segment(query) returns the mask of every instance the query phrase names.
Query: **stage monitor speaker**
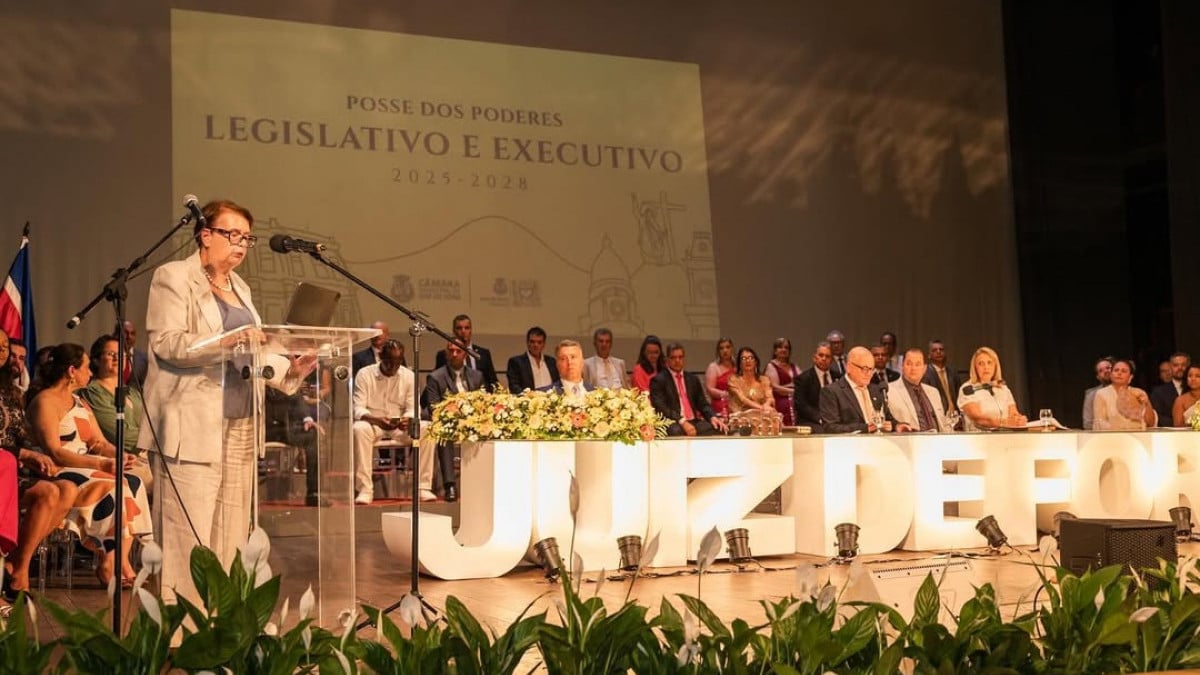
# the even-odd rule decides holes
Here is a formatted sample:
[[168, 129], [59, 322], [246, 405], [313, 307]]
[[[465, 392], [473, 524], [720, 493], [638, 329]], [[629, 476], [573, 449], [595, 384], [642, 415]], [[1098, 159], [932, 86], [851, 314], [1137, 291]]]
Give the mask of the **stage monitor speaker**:
[[1174, 523], [1165, 521], [1113, 519], [1063, 519], [1060, 524], [1061, 530], [1059, 547], [1062, 565], [1077, 574], [1115, 564], [1122, 564], [1134, 569], [1157, 568], [1159, 558], [1172, 562], [1177, 561], [1177, 553]]
[[950, 625], [965, 602], [974, 596], [974, 585], [976, 581], [971, 564], [965, 559], [939, 556], [927, 559], [866, 564], [866, 572], [858, 580], [847, 585], [841, 599], [843, 609], [848, 609], [845, 603], [853, 601], [883, 603], [896, 610], [909, 622], [912, 618], [916, 594], [928, 575], [932, 575], [938, 585], [940, 600], [939, 621]]

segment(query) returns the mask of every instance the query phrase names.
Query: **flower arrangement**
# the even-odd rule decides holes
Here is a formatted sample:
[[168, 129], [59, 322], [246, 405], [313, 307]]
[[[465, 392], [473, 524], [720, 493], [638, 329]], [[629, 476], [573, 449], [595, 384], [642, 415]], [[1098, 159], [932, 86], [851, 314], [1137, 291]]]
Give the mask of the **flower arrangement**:
[[1194, 431], [1195, 430], [1200, 431], [1200, 406], [1196, 406], [1195, 410], [1187, 420], [1188, 423]]
[[520, 394], [499, 391], [492, 393], [480, 390], [451, 395], [436, 405], [432, 412], [431, 436], [440, 442], [455, 443], [495, 440], [605, 440], [632, 444], [639, 441], [649, 441], [664, 434], [668, 423], [653, 408], [646, 394], [635, 389], [595, 389], [579, 399], [554, 392], [530, 391]]

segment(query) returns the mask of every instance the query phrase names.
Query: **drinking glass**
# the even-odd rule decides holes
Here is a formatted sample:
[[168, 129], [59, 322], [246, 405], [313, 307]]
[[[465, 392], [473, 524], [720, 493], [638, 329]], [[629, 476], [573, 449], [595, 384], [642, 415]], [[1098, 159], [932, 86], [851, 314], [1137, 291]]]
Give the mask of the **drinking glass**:
[[945, 415], [948, 428], [947, 431], [953, 431], [957, 430], [959, 422], [961, 421], [961, 414], [956, 410], [952, 410]]
[[1048, 432], [1054, 430], [1053, 421], [1053, 414], [1051, 409], [1048, 408], [1044, 408], [1039, 410], [1039, 418], [1043, 425], [1041, 430], [1044, 432]]
[[883, 424], [885, 420], [885, 416], [882, 408], [874, 410], [872, 414], [872, 422], [876, 427], [875, 433], [883, 433]]

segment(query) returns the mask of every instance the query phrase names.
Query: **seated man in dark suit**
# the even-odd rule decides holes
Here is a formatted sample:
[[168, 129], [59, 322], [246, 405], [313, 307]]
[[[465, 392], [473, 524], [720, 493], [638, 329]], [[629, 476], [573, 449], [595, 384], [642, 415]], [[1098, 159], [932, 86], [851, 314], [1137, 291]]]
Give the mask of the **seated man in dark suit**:
[[954, 370], [949, 366], [946, 356], [946, 349], [942, 340], [934, 339], [929, 342], [929, 360], [922, 381], [938, 390], [941, 405], [944, 412], [949, 413], [957, 410], [957, 392], [961, 390], [962, 380]]
[[[446, 363], [430, 373], [426, 380], [422, 401], [422, 419], [431, 420], [432, 409], [444, 399], [454, 394], [481, 389], [484, 384], [482, 373], [466, 365], [466, 352], [452, 342], [448, 342], [442, 358]], [[436, 497], [432, 490], [435, 454], [439, 467], [444, 496], [447, 502], [457, 501], [458, 497], [454, 467], [455, 444], [438, 444], [434, 449], [432, 441], [426, 442], [430, 435], [422, 434], [419, 462], [419, 485], [421, 501], [434, 501]]]
[[527, 352], [512, 357], [508, 360], [506, 372], [509, 392], [520, 393], [527, 389], [536, 390], [551, 386], [560, 379], [555, 359], [543, 356], [546, 338], [546, 333], [541, 327], [533, 326], [526, 333]]
[[726, 424], [715, 415], [704, 393], [702, 384], [698, 379], [685, 373], [685, 349], [680, 343], [669, 343], [666, 348], [668, 367], [658, 373], [651, 379], [649, 393], [651, 402], [656, 411], [668, 420], [673, 420], [667, 431], [668, 436], [703, 436], [726, 431]]
[[882, 385], [886, 388], [887, 384], [900, 378], [900, 373], [889, 366], [890, 357], [887, 347], [880, 345], [871, 348], [870, 353], [873, 359], [874, 368], [871, 380], [871, 384], [876, 385]]
[[[473, 332], [472, 321], [468, 315], [460, 314], [453, 319], [453, 333], [465, 346], [473, 350], [478, 354], [478, 359], [467, 354], [465, 364], [482, 374], [485, 388], [489, 391], [494, 391], [498, 383], [498, 377], [495, 369], [490, 350], [472, 343]], [[435, 368], [446, 366], [446, 351], [438, 351], [436, 358]]]
[[[309, 402], [317, 400], [313, 391], [316, 379], [314, 374], [307, 385], [292, 395], [288, 395], [272, 387], [265, 387], [265, 440], [269, 442], [280, 442], [302, 450], [306, 477], [306, 506], [328, 505], [328, 500], [321, 500], [318, 489], [318, 455], [317, 436], [319, 432], [316, 419], [318, 415], [316, 404]], [[279, 472], [290, 472], [294, 467], [280, 466]], [[306, 401], [306, 393], [312, 395]]]
[[371, 339], [370, 343], [361, 351], [354, 353], [352, 360], [352, 367], [353, 373], [357, 374], [359, 370], [367, 366], [376, 364], [380, 362], [380, 351], [384, 343], [388, 342], [389, 336], [389, 329], [386, 323], [382, 321], [376, 321], [370, 327], [380, 331], [380, 334]]
[[546, 391], [554, 391], [570, 399], [582, 401], [588, 391], [593, 389], [583, 380], [584, 358], [581, 344], [577, 341], [568, 339], [560, 342], [556, 348], [556, 365], [560, 379], [550, 386], [542, 389]]
[[1169, 361], [1171, 368], [1171, 381], [1155, 386], [1150, 392], [1151, 405], [1158, 414], [1159, 426], [1170, 426], [1173, 422], [1173, 407], [1175, 400], [1186, 388], [1183, 379], [1190, 364], [1190, 356], [1183, 352], [1175, 352], [1171, 357]]
[[813, 366], [800, 374], [795, 381], [794, 400], [795, 419], [797, 424], [814, 427], [814, 431], [819, 431], [820, 419], [820, 392], [835, 381], [831, 369], [833, 358], [830, 344], [824, 341], [819, 343], [812, 357]]
[[893, 419], [886, 407], [885, 385], [872, 385], [871, 380], [874, 370], [874, 360], [870, 351], [863, 347], [857, 346], [850, 350], [847, 359], [848, 371], [844, 377], [820, 392], [820, 411], [823, 432], [829, 433], [874, 432], [878, 429], [872, 420], [876, 411], [883, 408], [885, 416], [883, 431], [891, 431]]

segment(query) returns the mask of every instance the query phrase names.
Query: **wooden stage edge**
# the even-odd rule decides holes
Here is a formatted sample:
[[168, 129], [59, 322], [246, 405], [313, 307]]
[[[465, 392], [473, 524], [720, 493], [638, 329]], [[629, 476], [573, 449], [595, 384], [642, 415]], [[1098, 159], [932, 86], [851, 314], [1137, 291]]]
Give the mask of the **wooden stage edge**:
[[[650, 608], [652, 616], [665, 596], [681, 609], [677, 594], [699, 595], [725, 623], [740, 617], [754, 624], [764, 619], [760, 600], [777, 600], [797, 591], [796, 566], [806, 563], [825, 565], [826, 559], [803, 555], [765, 557], [739, 571], [729, 563], [717, 561], [701, 581], [693, 574], [637, 578], [631, 597]], [[546, 580], [540, 569], [528, 565], [500, 578], [450, 581], [419, 577], [419, 591], [436, 608], [443, 608], [449, 595], [460, 599], [481, 622], [500, 632], [530, 606], [529, 613], [547, 612], [550, 617], [556, 616], [554, 604], [562, 589]], [[971, 592], [970, 586], [992, 583], [1007, 618], [1030, 610], [1039, 581], [1033, 562], [1041, 558], [1028, 547], [1019, 547], [1002, 555], [988, 555], [981, 549], [958, 551], [971, 568], [955, 579], [960, 589], [953, 608], [957, 610]], [[387, 551], [380, 536], [360, 536], [357, 548], [357, 586], [359, 603], [385, 607], [399, 600], [412, 587], [409, 570]], [[68, 608], [95, 611], [105, 606], [104, 595], [93, 575], [76, 572], [74, 590], [49, 584], [45, 597]], [[610, 609], [618, 608], [628, 592], [629, 580], [594, 583], [600, 572], [587, 572], [582, 592], [586, 597], [598, 593]], [[937, 553], [899, 551], [861, 557], [868, 569], [936, 562]], [[304, 538], [281, 537], [272, 541], [272, 567], [280, 569], [288, 557], [303, 554], [299, 547], [306, 546]], [[883, 599], [900, 603], [900, 610], [907, 614], [911, 609], [911, 590], [885, 582], [878, 587]], [[844, 588], [848, 580], [848, 565], [826, 565], [819, 569], [820, 579]], [[284, 574], [282, 597], [291, 596], [294, 608], [308, 580], [290, 578]], [[47, 641], [60, 636], [59, 629], [47, 620], [48, 612], [39, 613], [40, 640]], [[1179, 553], [1200, 554], [1200, 544], [1181, 544]], [[374, 636], [373, 629], [364, 629], [362, 637]], [[656, 569], [649, 572], [668, 573], [675, 569]], [[399, 624], [399, 616], [393, 613], [392, 618]], [[617, 555], [614, 541], [614, 566]]]

